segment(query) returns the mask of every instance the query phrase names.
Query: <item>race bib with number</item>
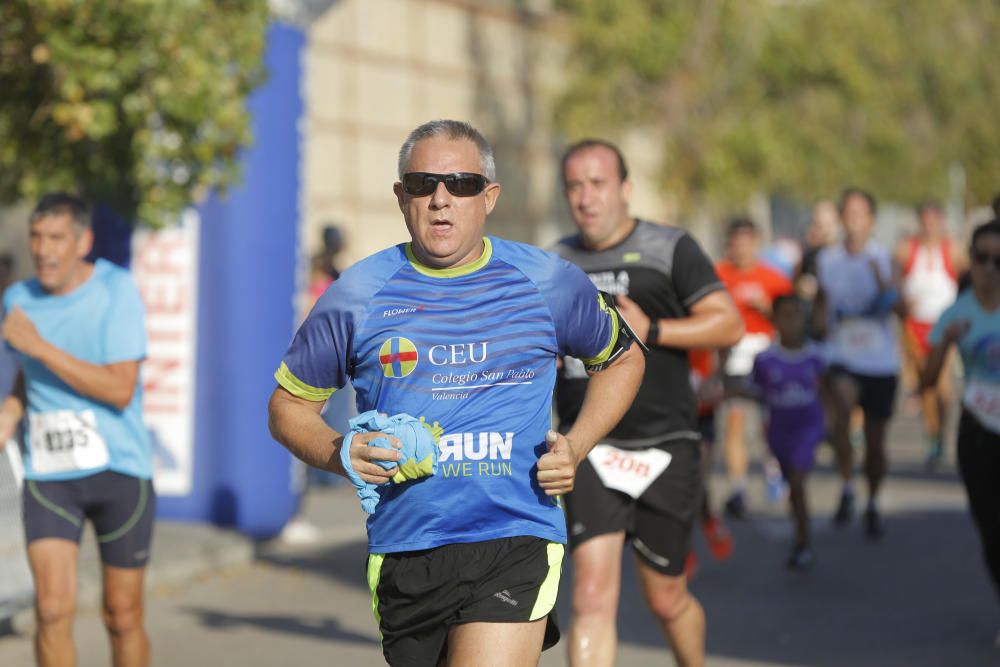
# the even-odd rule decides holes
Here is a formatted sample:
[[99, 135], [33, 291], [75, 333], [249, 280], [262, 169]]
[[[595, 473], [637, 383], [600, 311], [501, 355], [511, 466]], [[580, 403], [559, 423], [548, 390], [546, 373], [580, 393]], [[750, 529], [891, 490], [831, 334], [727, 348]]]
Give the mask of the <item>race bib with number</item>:
[[843, 321], [837, 331], [837, 340], [839, 347], [848, 358], [859, 356], [866, 357], [879, 352], [883, 347], [884, 330], [882, 324], [876, 321], [858, 318]]
[[585, 366], [581, 360], [577, 358], [569, 356], [565, 356], [563, 359], [565, 377], [569, 379], [585, 379], [589, 377]]
[[968, 382], [963, 397], [963, 404], [980, 422], [986, 428], [996, 434], [1000, 434], [1000, 386], [974, 379]]
[[588, 455], [588, 459], [594, 467], [604, 486], [623, 492], [634, 498], [639, 498], [652, 483], [670, 464], [673, 455], [660, 449], [651, 449], [632, 451], [624, 450], [605, 444], [597, 444]]
[[106, 442], [97, 430], [96, 417], [92, 410], [77, 412], [66, 410], [30, 414], [30, 448], [32, 469], [39, 474], [48, 474], [87, 470], [106, 466], [109, 460], [109, 454]]
[[741, 376], [751, 374], [756, 356], [770, 346], [772, 339], [768, 334], [758, 333], [749, 333], [744, 335], [736, 345], [729, 350], [725, 366], [725, 372], [732, 376]]

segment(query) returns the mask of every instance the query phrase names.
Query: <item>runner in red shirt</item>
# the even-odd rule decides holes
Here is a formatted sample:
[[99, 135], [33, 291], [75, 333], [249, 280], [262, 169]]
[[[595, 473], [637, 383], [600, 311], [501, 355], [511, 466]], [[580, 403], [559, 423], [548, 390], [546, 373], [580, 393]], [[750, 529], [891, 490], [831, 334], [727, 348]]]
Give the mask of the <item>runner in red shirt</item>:
[[[917, 234], [900, 242], [896, 247], [895, 260], [902, 269], [902, 290], [906, 308], [902, 331], [904, 362], [911, 377], [915, 380], [923, 373], [931, 347], [927, 337], [941, 313], [954, 302], [958, 292], [958, 275], [968, 265], [961, 243], [954, 243], [947, 234], [944, 210], [938, 202], [928, 201], [918, 207], [919, 230]], [[942, 439], [947, 407], [953, 403], [949, 354], [945, 371], [939, 375], [938, 383], [921, 394], [923, 422], [929, 445], [926, 465], [931, 469], [940, 462], [943, 452]]]
[[[724, 354], [723, 367], [726, 387], [734, 388], [745, 384], [753, 366], [756, 355], [771, 345], [775, 330], [770, 320], [771, 305], [775, 297], [793, 292], [793, 285], [788, 277], [758, 260], [759, 234], [755, 223], [747, 218], [735, 218], [729, 223], [726, 234], [725, 259], [716, 264], [716, 271], [730, 293], [744, 320], [746, 333], [739, 343]], [[724, 448], [726, 466], [731, 488], [725, 507], [728, 515], [739, 518], [746, 515], [746, 502], [745, 498], [748, 458], [745, 436], [748, 405], [744, 398], [731, 398], [726, 401]]]
[[[716, 350], [692, 349], [688, 353], [690, 367], [691, 385], [697, 400], [697, 411], [698, 429], [701, 435], [701, 455], [703, 486], [700, 513], [702, 531], [712, 556], [715, 560], [724, 560], [730, 557], [733, 547], [732, 536], [721, 517], [712, 508], [710, 488], [710, 473], [714, 457], [712, 453], [716, 438], [716, 409], [723, 396], [723, 388]], [[692, 548], [685, 564], [685, 571], [689, 579], [693, 576], [697, 566], [697, 558]]]

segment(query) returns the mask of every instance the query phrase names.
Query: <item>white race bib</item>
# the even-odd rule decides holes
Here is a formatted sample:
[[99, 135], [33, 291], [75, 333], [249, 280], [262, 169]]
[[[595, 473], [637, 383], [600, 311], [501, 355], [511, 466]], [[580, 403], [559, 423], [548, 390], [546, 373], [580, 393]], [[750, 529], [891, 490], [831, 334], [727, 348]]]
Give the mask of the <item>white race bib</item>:
[[753, 368], [755, 358], [761, 352], [765, 350], [771, 345], [772, 339], [770, 335], [762, 333], [748, 333], [743, 336], [735, 346], [730, 349], [726, 360], [725, 371], [730, 376], [741, 376], [750, 374]]
[[103, 467], [109, 462], [109, 455], [106, 442], [97, 430], [96, 417], [92, 410], [85, 410], [79, 413], [67, 410], [30, 414], [30, 438], [31, 462], [34, 472], [46, 474], [85, 470]]
[[586, 379], [589, 377], [586, 371], [586, 368], [581, 360], [577, 358], [569, 356], [565, 356], [563, 359], [565, 377], [569, 379]]
[[603, 484], [608, 488], [623, 492], [634, 498], [638, 498], [669, 465], [672, 458], [671, 454], [659, 449], [651, 449], [632, 451], [624, 450], [605, 444], [597, 444], [588, 455], [588, 459], [594, 467]]
[[848, 359], [855, 357], [868, 357], [879, 352], [883, 347], [884, 328], [880, 322], [867, 319], [857, 318], [847, 320], [841, 323], [837, 330], [837, 338], [838, 346]]
[[982, 425], [993, 433], [1000, 434], [1000, 386], [979, 380], [971, 379], [966, 386], [963, 398], [963, 405], [979, 420]]

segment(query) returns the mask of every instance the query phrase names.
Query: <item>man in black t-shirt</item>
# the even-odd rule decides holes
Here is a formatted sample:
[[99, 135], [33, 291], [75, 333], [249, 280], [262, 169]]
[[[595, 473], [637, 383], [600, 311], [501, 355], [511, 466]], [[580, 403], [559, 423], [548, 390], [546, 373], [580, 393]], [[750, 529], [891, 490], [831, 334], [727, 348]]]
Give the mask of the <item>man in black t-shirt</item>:
[[[587, 140], [570, 147], [562, 162], [566, 198], [579, 233], [560, 242], [554, 250], [586, 271], [598, 288], [615, 296], [622, 314], [650, 348], [644, 378], [632, 407], [615, 428], [578, 468], [575, 490], [565, 498], [574, 571], [573, 608], [569, 650], [571, 666], [614, 664], [621, 556], [626, 538], [631, 541], [645, 598], [664, 631], [680, 665], [701, 665], [704, 661], [705, 618], [701, 606], [688, 591], [683, 569], [700, 497], [699, 440], [694, 396], [689, 381], [688, 349], [729, 347], [743, 335], [742, 319], [703, 251], [685, 231], [636, 219], [627, 212], [632, 187], [622, 155], [614, 145], [600, 140]], [[587, 380], [578, 360], [565, 357], [557, 384], [556, 401], [561, 431], [569, 428], [579, 411]]]

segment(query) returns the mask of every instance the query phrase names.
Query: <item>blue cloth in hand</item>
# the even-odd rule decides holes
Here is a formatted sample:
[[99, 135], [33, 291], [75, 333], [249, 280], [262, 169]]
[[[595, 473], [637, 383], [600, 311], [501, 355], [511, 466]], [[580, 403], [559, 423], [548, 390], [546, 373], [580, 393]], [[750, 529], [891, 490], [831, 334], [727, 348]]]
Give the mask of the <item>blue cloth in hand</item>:
[[[387, 470], [399, 467], [392, 479], [392, 483], [400, 483], [436, 474], [438, 465], [438, 454], [437, 437], [426, 423], [404, 413], [390, 417], [375, 410], [370, 410], [350, 420], [350, 430], [345, 436], [344, 444], [340, 452], [342, 464], [349, 479], [356, 488], [364, 512], [373, 514], [381, 497], [378, 489], [389, 484], [378, 485], [363, 481], [352, 468], [350, 457], [350, 446], [355, 434], [373, 432], [379, 432], [396, 437], [401, 442], [400, 461], [373, 461]], [[389, 449], [395, 449], [387, 438], [379, 437], [369, 441], [368, 446]]]

